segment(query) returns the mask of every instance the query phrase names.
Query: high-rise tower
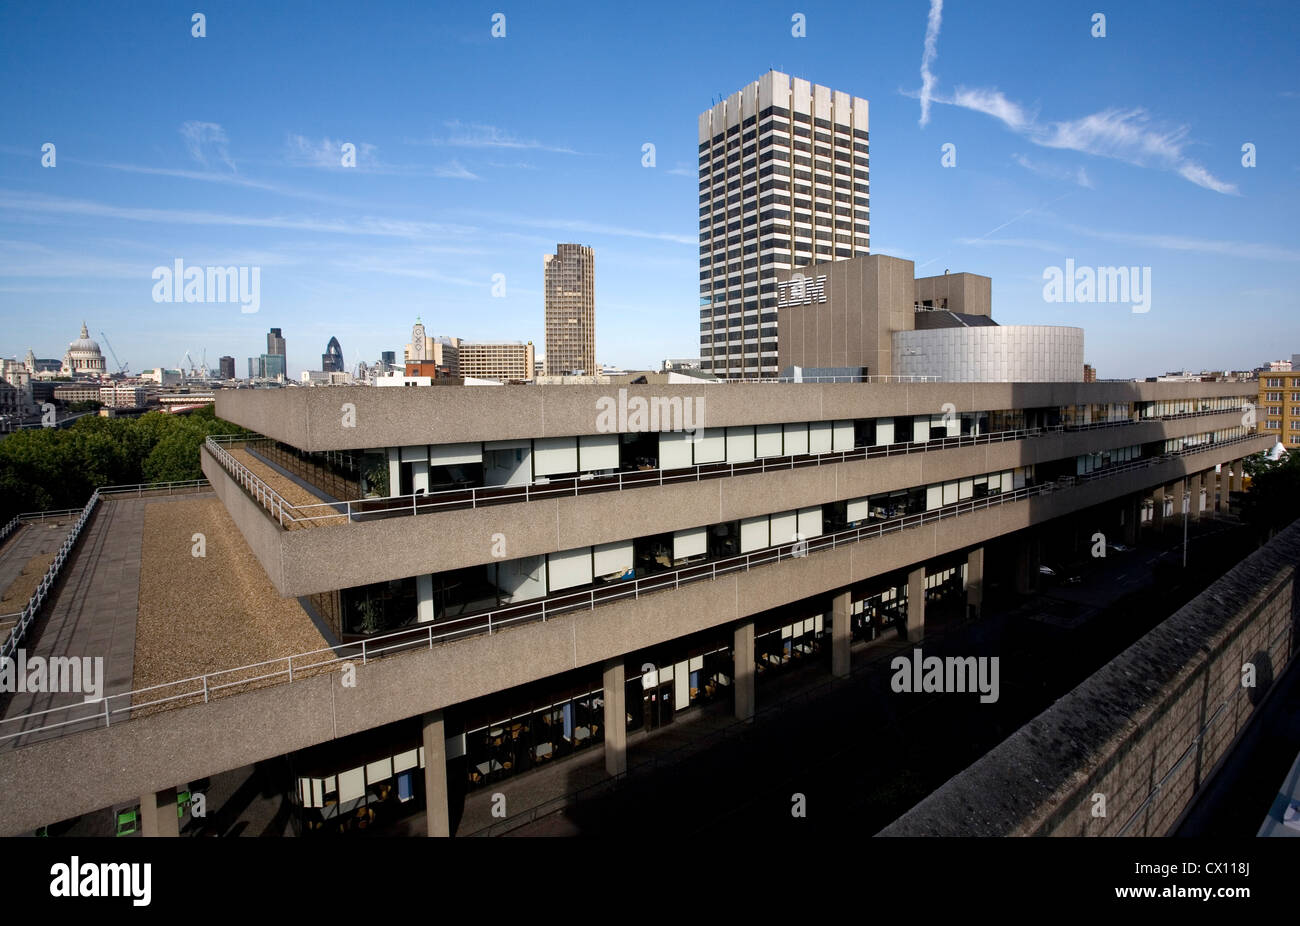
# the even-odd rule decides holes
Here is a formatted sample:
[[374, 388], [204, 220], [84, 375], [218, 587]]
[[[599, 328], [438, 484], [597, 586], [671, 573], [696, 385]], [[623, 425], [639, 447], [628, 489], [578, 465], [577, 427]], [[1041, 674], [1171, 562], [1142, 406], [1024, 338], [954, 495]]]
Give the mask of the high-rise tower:
[[800, 286], [778, 293], [776, 272], [869, 253], [868, 101], [771, 70], [699, 116], [700, 337], [702, 368], [719, 376], [752, 378], [777, 374], [777, 305], [806, 301], [817, 288]]
[[598, 373], [595, 356], [594, 313], [594, 254], [592, 248], [576, 244], [557, 244], [557, 253], [544, 255], [545, 300], [546, 375], [563, 375], [579, 371], [589, 374]]

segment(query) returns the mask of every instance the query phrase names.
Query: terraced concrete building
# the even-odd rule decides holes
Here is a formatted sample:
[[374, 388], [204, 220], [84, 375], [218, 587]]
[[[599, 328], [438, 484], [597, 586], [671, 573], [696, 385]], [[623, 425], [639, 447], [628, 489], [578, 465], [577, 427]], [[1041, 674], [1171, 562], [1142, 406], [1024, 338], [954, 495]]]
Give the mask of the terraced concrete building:
[[752, 718], [765, 681], [786, 665], [824, 661], [827, 672], [848, 673], [854, 641], [924, 634], [926, 604], [946, 597], [978, 612], [987, 576], [997, 572], [1028, 589], [1036, 579], [1044, 532], [1066, 523], [1132, 540], [1143, 523], [1157, 531], [1185, 493], [1193, 519], [1223, 510], [1244, 456], [1267, 448], [1270, 439], [1243, 426], [1242, 404], [1254, 395], [1251, 383], [862, 383], [468, 389], [223, 391], [216, 412], [259, 436], [206, 444], [201, 462], [212, 489], [277, 595], [307, 605], [330, 648], [223, 671], [18, 722], [0, 729], [0, 774], [8, 783], [59, 777], [57, 793], [17, 786], [2, 798], [5, 831], [18, 831], [136, 797], [147, 808], [170, 802], [187, 781], [286, 753], [298, 756], [295, 803], [317, 826], [376, 801], [426, 800], [429, 833], [449, 833], [459, 801], [473, 791], [573, 753], [600, 748], [611, 775], [626, 769], [628, 732], [658, 726], [709, 700], [724, 700], [739, 718]]

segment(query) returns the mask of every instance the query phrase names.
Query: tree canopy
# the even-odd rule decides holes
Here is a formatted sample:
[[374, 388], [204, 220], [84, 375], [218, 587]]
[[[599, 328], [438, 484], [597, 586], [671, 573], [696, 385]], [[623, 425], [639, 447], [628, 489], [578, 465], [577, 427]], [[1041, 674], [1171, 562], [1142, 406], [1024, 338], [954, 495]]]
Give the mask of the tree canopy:
[[97, 486], [178, 481], [202, 478], [199, 449], [208, 435], [243, 433], [239, 427], [216, 417], [211, 406], [181, 416], [151, 411], [138, 418], [84, 416], [67, 428], [36, 428], [17, 431], [0, 440], [0, 524], [24, 511], [83, 507]]

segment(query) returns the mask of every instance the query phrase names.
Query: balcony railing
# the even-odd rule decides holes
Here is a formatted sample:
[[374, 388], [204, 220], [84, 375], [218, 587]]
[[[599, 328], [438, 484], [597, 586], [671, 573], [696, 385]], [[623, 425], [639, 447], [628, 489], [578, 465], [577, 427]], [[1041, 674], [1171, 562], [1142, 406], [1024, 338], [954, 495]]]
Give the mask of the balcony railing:
[[[364, 665], [375, 658], [498, 631], [519, 624], [546, 620], [568, 612], [594, 610], [596, 606], [702, 581], [854, 543], [976, 511], [1068, 489], [1096, 479], [1170, 462], [1178, 457], [1259, 438], [1254, 434], [1104, 468], [1084, 476], [1075, 476], [945, 506], [839, 532], [584, 591], [502, 607], [489, 611], [407, 628], [364, 641], [287, 656], [104, 697], [100, 701], [71, 705], [0, 719], [0, 744], [24, 735], [77, 726], [88, 729], [132, 720], [132, 711], [145, 715], [160, 709], [203, 703], [246, 686], [262, 687], [292, 682], [358, 660]], [[14, 727], [35, 720], [38, 724], [23, 730]]]
[[[627, 471], [606, 475], [591, 474], [517, 485], [491, 486], [303, 505], [292, 504], [227, 451], [225, 444], [249, 442], [244, 438], [207, 438], [207, 447], [222, 466], [284, 528], [310, 527], [320, 522], [338, 524], [345, 516], [349, 522], [413, 515], [435, 511], [474, 508], [652, 486], [662, 486], [770, 472], [993, 443], [1022, 440], [1049, 434], [1059, 434], [1076, 428], [1059, 426], [1012, 430], [969, 436], [949, 437], [823, 453], [762, 458], [740, 463], [706, 463], [683, 468]], [[1106, 423], [1108, 427], [1134, 423], [1133, 421]]]

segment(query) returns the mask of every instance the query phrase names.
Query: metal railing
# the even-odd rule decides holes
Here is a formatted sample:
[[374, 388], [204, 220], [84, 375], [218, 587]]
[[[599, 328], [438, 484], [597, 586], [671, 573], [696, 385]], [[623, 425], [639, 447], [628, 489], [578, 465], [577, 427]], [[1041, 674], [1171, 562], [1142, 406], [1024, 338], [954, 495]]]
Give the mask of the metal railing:
[[532, 501], [651, 486], [662, 486], [832, 464], [961, 447], [1021, 440], [1049, 434], [1068, 433], [1069, 427], [1059, 426], [1021, 429], [810, 454], [767, 457], [745, 462], [698, 464], [684, 468], [625, 471], [607, 475], [585, 474], [575, 477], [513, 485], [478, 487], [355, 500], [293, 505], [226, 450], [223, 444], [239, 442], [254, 443], [259, 439], [208, 437], [206, 446], [232, 477], [283, 526], [308, 526], [317, 521], [355, 521], [421, 514], [433, 511], [484, 507], [490, 505]]
[[162, 492], [169, 495], [181, 488], [194, 488], [209, 483], [204, 479], [169, 483], [123, 485], [97, 488], [84, 508], [31, 512], [18, 515], [14, 520], [29, 521], [68, 516], [79, 512], [78, 518], [72, 526], [39, 584], [30, 597], [28, 603], [16, 616], [12, 631], [0, 646], [0, 658], [7, 658], [13, 655], [49, 594], [63, 566], [91, 515], [102, 498], [135, 493], [139, 498], [145, 491]]
[[[795, 558], [996, 506], [1040, 496], [1099, 478], [1169, 462], [1181, 456], [1258, 438], [1254, 434], [1125, 463], [1080, 477], [1064, 477], [1061, 483], [1043, 483], [957, 503], [811, 539], [799, 541], [580, 592], [537, 600], [405, 629], [354, 643], [318, 649], [113, 695], [89, 704], [76, 704], [0, 719], [0, 743], [19, 736], [90, 722], [110, 726], [116, 716], [129, 721], [131, 712], [208, 702], [222, 692], [253, 685], [290, 683], [334, 666], [359, 660], [364, 665], [375, 658], [484, 634], [489, 635], [519, 623], [548, 620], [565, 612], [593, 610], [599, 605], [669, 589]], [[71, 719], [9, 732], [9, 726], [60, 712], [80, 713]], [[144, 696], [150, 699], [135, 703], [135, 698]]]
[[73, 525], [38, 586], [21, 612], [10, 634], [0, 646], [0, 659], [11, 657], [23, 639], [41, 606], [48, 596], [63, 565], [74, 546], [82, 530], [100, 500], [100, 492], [96, 490]]

